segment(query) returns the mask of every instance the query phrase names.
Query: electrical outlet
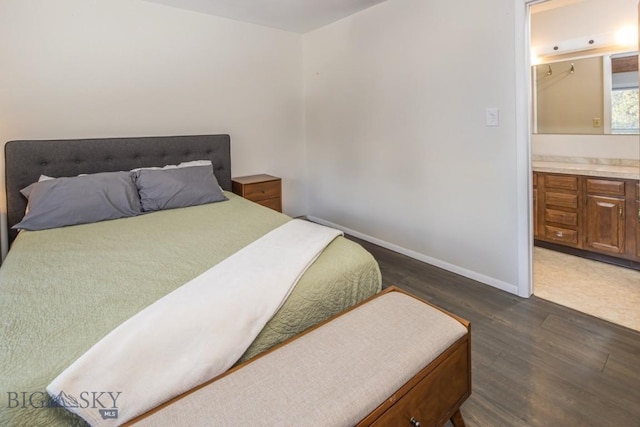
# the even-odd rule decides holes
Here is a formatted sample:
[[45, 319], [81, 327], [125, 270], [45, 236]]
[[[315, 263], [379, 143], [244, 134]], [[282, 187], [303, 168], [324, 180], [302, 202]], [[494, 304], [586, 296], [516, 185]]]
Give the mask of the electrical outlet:
[[592, 124], [594, 128], [598, 128], [601, 127], [601, 119], [599, 118], [593, 118], [592, 123]]

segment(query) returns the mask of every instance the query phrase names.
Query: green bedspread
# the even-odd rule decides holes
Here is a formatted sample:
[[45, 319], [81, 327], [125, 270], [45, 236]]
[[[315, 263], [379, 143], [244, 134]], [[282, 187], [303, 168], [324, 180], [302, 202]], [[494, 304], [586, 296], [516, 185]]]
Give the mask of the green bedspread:
[[[254, 240], [289, 220], [286, 216], [247, 201], [227, 192], [230, 201], [220, 203], [153, 213], [137, 217], [42, 231], [20, 233], [0, 270], [0, 426], [84, 425], [83, 421], [60, 408], [47, 408], [46, 385], [96, 342], [121, 323], [156, 300], [203, 272]], [[341, 237], [331, 243], [304, 275], [288, 299], [256, 339], [241, 360], [247, 359], [379, 291], [381, 282], [379, 269], [373, 257], [357, 244]], [[104, 390], [87, 390], [91, 393]]]

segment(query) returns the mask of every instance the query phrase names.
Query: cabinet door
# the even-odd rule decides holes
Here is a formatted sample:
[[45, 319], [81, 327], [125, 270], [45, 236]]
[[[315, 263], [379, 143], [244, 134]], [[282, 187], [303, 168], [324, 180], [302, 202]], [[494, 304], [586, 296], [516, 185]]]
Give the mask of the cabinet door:
[[636, 256], [640, 259], [640, 182], [637, 182], [635, 186], [636, 190], [636, 210], [634, 213], [634, 219], [636, 234], [635, 233], [636, 247]]
[[533, 234], [536, 239], [539, 235], [539, 225], [538, 223], [539, 219], [538, 208], [539, 210], [538, 199], [538, 192], [537, 188], [534, 188], [532, 198], [533, 196]]
[[[636, 255], [639, 259], [640, 257], [640, 201], [639, 199], [636, 203], [636, 213], [635, 211], [636, 219], [635, 227], [636, 231]], [[640, 188], [639, 190], [639, 198], [640, 196]]]
[[625, 200], [620, 198], [600, 196], [588, 195], [587, 200], [586, 212], [587, 228], [586, 243], [589, 248], [602, 252], [609, 253], [623, 253], [625, 246], [624, 241], [625, 233], [624, 208]]

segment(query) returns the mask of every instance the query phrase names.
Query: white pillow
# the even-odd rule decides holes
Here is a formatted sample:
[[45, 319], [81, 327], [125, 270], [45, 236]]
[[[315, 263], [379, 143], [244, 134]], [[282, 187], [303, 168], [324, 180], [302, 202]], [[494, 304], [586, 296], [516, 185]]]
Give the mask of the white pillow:
[[210, 160], [197, 160], [193, 161], [183, 162], [177, 165], [168, 165], [161, 167], [150, 167], [136, 168], [131, 170], [130, 172], [135, 172], [141, 170], [159, 170], [172, 169], [188, 167], [199, 166], [211, 166], [212, 164]]

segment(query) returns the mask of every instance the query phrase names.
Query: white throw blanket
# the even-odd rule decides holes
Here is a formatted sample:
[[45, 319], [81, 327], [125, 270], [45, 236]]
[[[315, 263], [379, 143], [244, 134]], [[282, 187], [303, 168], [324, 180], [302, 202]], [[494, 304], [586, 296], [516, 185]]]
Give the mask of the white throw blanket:
[[240, 357], [287, 298], [302, 275], [330, 242], [342, 233], [337, 230], [301, 220], [292, 220], [252, 243], [189, 282], [154, 303], [123, 323], [98, 342], [54, 380], [47, 388], [48, 393], [63, 406], [80, 416], [92, 425], [108, 426], [119, 425], [200, 384], [228, 370]]

